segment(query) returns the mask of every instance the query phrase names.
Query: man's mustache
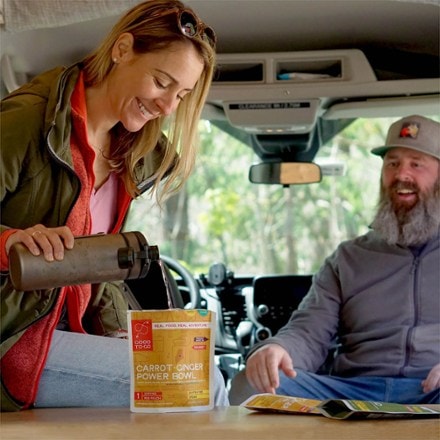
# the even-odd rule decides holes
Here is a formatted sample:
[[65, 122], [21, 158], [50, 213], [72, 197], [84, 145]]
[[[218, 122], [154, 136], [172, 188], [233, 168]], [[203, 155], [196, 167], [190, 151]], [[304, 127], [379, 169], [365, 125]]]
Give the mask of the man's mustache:
[[420, 189], [416, 183], [412, 182], [407, 182], [398, 180], [390, 186], [390, 190], [395, 191], [404, 190], [408, 190], [417, 193], [421, 190]]

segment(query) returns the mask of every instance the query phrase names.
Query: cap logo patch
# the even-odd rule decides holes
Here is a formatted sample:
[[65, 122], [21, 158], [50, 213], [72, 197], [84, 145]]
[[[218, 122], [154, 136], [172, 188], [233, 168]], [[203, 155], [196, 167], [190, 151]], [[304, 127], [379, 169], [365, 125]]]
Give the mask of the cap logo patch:
[[416, 139], [419, 131], [419, 124], [414, 122], [410, 122], [408, 123], [404, 123], [402, 127], [399, 135], [400, 137], [404, 137]]

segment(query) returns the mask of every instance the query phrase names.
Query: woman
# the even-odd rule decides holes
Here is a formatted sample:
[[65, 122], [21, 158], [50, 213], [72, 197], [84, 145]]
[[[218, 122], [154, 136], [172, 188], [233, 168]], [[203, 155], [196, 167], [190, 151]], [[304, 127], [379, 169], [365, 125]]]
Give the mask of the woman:
[[[1, 192], [1, 233], [0, 238], [2, 281], [1, 305], [2, 353], [2, 410], [17, 410], [37, 406], [129, 406], [129, 371], [126, 339], [117, 338], [126, 334], [126, 302], [117, 283], [77, 286], [33, 292], [14, 291], [7, 274], [9, 248], [19, 241], [35, 255], [42, 253], [47, 261], [62, 260], [65, 248], [72, 248], [75, 236], [97, 233], [117, 233], [121, 228], [131, 201], [147, 188], [160, 199], [179, 188], [189, 175], [194, 162], [197, 124], [210, 84], [215, 63], [215, 33], [178, 0], [152, 0], [136, 5], [119, 21], [98, 49], [79, 63], [67, 68], [57, 68], [39, 76], [4, 99], [1, 108], [1, 166], [3, 177]], [[217, 378], [215, 404], [228, 404], [220, 373]], [[166, 123], [168, 139], [161, 133]], [[163, 190], [158, 189], [163, 178]]]

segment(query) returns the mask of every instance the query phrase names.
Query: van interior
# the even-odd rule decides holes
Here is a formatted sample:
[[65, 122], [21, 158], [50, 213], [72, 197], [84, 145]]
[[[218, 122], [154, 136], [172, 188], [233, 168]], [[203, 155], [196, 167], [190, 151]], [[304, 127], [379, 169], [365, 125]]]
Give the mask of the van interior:
[[[189, 183], [183, 195], [167, 202], [166, 208], [153, 215], [151, 210], [141, 211], [148, 201], [140, 200], [126, 226], [127, 230], [142, 230], [151, 243], [157, 244], [174, 275], [187, 307], [206, 308], [217, 312], [216, 357], [227, 384], [243, 366], [246, 354], [252, 345], [277, 332], [306, 293], [313, 273], [338, 241], [358, 234], [368, 226], [377, 194], [379, 158], [368, 159], [368, 150], [382, 143], [389, 123], [402, 116], [417, 114], [440, 118], [439, 2], [435, 0], [186, 0], [217, 33], [217, 68], [200, 125], [202, 151], [194, 173], [193, 183]], [[96, 46], [120, 15], [139, 0], [38, 0], [0, 0], [0, 37], [1, 97], [5, 96], [36, 75], [55, 66], [75, 63]], [[207, 179], [208, 167], [216, 165], [215, 178]], [[185, 215], [181, 217], [176, 206], [185, 206]], [[140, 282], [139, 291], [148, 291], [148, 285]]]

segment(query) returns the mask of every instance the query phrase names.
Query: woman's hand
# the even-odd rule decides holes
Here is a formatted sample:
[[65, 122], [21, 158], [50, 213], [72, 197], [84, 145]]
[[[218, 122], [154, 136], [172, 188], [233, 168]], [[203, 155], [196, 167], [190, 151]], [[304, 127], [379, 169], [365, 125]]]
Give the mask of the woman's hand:
[[74, 242], [74, 237], [71, 231], [67, 226], [63, 226], [54, 228], [47, 228], [43, 225], [39, 224], [23, 230], [18, 230], [9, 237], [6, 242], [6, 252], [9, 254], [10, 247], [16, 243], [22, 243], [33, 255], [38, 256], [43, 252], [44, 258], [50, 262], [56, 260], [61, 261], [64, 257], [64, 248], [70, 249], [73, 248]]

